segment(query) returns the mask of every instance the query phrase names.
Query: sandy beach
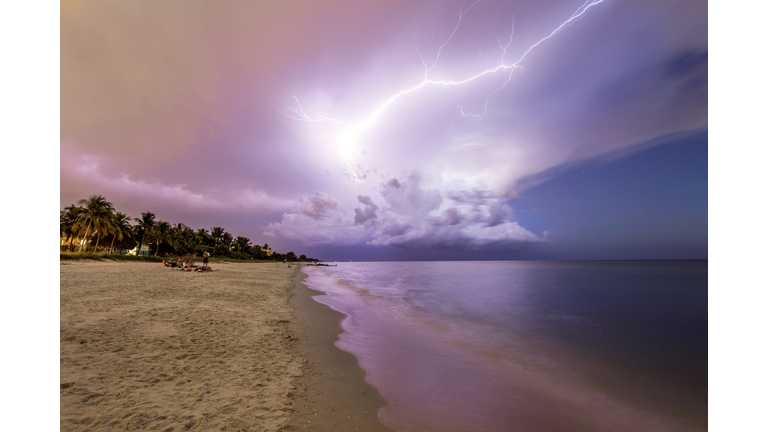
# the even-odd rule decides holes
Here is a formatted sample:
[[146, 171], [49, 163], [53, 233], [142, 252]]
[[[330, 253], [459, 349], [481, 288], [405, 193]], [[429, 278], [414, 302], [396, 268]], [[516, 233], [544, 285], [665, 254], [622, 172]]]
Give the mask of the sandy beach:
[[386, 403], [374, 388], [367, 384], [355, 357], [334, 347], [342, 315], [310, 299], [315, 293], [301, 283], [303, 275], [298, 265], [214, 263], [212, 273], [181, 272], [155, 263], [75, 262], [60, 263], [60, 429], [64, 431], [109, 430], [219, 430], [223, 431], [360, 430], [368, 431], [389, 430], [378, 421], [377, 410]]

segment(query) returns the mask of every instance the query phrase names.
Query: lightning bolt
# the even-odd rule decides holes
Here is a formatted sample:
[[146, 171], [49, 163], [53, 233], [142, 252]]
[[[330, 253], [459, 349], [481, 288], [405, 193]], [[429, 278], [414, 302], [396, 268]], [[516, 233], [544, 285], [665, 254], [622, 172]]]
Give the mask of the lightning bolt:
[[[497, 33], [492, 33], [496, 38], [502, 53], [499, 64], [462, 80], [439, 80], [429, 77], [430, 73], [438, 64], [442, 50], [451, 40], [456, 33], [463, 18], [480, 0], [476, 0], [465, 10], [459, 9], [459, 17], [452, 32], [440, 46], [431, 65], [428, 59], [432, 46], [431, 41], [426, 55], [422, 55], [418, 49], [413, 47], [417, 52], [424, 67], [424, 77], [421, 82], [409, 88], [401, 90], [380, 103], [364, 120], [356, 124], [352, 124], [311, 111], [305, 111], [294, 94], [295, 106], [288, 106], [285, 111], [279, 111], [282, 115], [295, 120], [311, 123], [333, 123], [345, 126], [345, 130], [327, 135], [339, 137], [338, 142], [343, 161], [350, 169], [356, 181], [360, 183], [366, 181], [359, 177], [347, 159], [353, 155], [353, 146], [361, 132], [376, 122], [382, 113], [399, 99], [409, 94], [414, 93], [428, 86], [442, 86], [447, 87], [463, 85], [501, 71], [508, 71], [507, 79], [501, 86], [487, 95], [484, 106], [483, 113], [487, 113], [489, 100], [495, 94], [504, 89], [511, 80], [514, 71], [518, 69], [522, 70], [520, 63], [537, 47], [559, 33], [577, 20], [591, 8], [603, 2], [605, 0], [588, 0], [583, 4], [566, 20], [552, 31], [532, 45], [515, 61], [509, 64], [504, 63], [508, 48], [511, 44], [514, 31], [514, 19], [511, 32], [506, 43], [502, 42]], [[465, 112], [463, 106], [458, 106], [462, 116], [477, 117], [481, 114], [473, 114]], [[486, 61], [481, 50], [480, 56]]]

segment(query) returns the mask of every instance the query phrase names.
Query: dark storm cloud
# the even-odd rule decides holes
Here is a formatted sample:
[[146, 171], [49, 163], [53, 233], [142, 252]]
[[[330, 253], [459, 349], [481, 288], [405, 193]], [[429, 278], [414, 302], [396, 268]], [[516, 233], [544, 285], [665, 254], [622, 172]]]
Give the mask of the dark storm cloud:
[[661, 136], [650, 141], [636, 144], [605, 153], [599, 156], [587, 160], [583, 160], [575, 158], [531, 176], [526, 176], [518, 181], [517, 186], [519, 190], [527, 190], [560, 176], [569, 171], [589, 169], [608, 164], [625, 158], [633, 154], [642, 152], [651, 148], [665, 146], [679, 141], [692, 140], [701, 140], [706, 141], [708, 134], [706, 130], [694, 130], [690, 131], [679, 132]]
[[686, 112], [690, 111], [691, 106], [706, 111], [706, 105], [708, 90], [708, 52], [687, 51], [670, 57], [659, 63], [646, 68], [618, 78], [613, 82], [606, 85], [602, 91], [596, 92], [596, 106], [606, 110], [629, 104], [633, 104], [645, 99], [647, 94], [667, 98], [673, 102], [667, 109], [671, 111], [680, 110], [688, 108]]

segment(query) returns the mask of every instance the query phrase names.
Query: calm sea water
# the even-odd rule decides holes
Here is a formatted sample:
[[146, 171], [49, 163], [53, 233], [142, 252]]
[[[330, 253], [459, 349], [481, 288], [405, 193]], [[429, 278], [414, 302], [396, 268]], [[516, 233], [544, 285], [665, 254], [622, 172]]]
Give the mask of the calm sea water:
[[371, 382], [390, 403], [378, 413], [383, 422], [400, 431], [707, 431], [707, 261], [631, 261], [573, 262], [495, 261], [491, 262], [385, 262], [339, 263], [337, 267], [305, 267], [308, 287], [325, 293], [315, 299], [347, 315], [337, 346], [356, 355]]

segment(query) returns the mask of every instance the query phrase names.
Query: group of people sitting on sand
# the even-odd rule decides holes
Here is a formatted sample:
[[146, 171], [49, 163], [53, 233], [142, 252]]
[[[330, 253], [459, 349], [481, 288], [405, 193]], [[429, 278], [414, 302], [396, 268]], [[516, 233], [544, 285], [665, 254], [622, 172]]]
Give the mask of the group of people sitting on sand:
[[187, 271], [204, 272], [213, 271], [208, 264], [208, 259], [210, 256], [207, 251], [203, 255], [203, 266], [199, 266], [195, 265], [196, 254], [192, 253], [193, 254], [188, 253], [183, 259], [181, 257], [175, 262], [171, 260], [167, 261], [163, 260], [164, 266], [168, 267], [172, 267], [179, 268], [180, 271]]

